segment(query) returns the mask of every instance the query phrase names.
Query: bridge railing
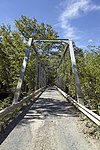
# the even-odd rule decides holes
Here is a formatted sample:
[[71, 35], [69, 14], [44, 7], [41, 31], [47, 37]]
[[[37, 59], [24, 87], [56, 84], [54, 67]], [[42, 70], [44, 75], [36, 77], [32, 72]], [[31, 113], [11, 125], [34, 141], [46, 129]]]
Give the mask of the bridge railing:
[[65, 93], [65, 92], [60, 89], [61, 88], [56, 87], [57, 90], [67, 99], [79, 110], [92, 121], [97, 125], [100, 126], [100, 116], [95, 113], [91, 110], [90, 110], [81, 104], [76, 101], [71, 97]]
[[11, 117], [20, 110], [21, 110], [23, 106], [30, 104], [30, 102], [34, 100], [41, 95], [43, 91], [44, 91], [46, 87], [42, 87], [44, 88], [41, 88], [36, 91], [35, 91], [29, 95], [23, 98], [21, 101], [11, 105], [11, 106], [8, 107], [0, 111], [0, 125], [1, 123], [2, 122], [6, 122], [4, 121], [11, 119], [9, 118], [13, 118]]

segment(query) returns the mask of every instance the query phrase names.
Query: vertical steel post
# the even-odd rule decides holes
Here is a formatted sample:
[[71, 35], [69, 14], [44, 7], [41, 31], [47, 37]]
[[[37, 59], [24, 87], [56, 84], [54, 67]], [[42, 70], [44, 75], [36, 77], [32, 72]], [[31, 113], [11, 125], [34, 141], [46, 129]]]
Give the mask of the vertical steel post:
[[39, 68], [38, 79], [39, 84], [38, 82], [38, 84], [40, 89], [40, 62], [38, 62], [39, 67], [38, 65]]
[[35, 84], [35, 90], [39, 89], [39, 63], [36, 57], [36, 66], [34, 67], [36, 67], [35, 80], [36, 84], [35, 82], [36, 86]]
[[39, 80], [39, 89], [40, 87], [40, 61], [39, 64], [39, 72], [38, 76]]
[[42, 88], [44, 85], [44, 70], [42, 65]]
[[42, 75], [42, 67], [40, 62], [40, 73], [39, 71], [40, 75], [39, 73], [40, 82], [39, 80], [40, 84], [40, 89], [42, 86], [42, 79], [41, 81]]
[[42, 86], [44, 86], [44, 70], [42, 68], [43, 79], [42, 83], [43, 81], [43, 84]]
[[20, 77], [18, 81], [17, 87], [14, 95], [13, 104], [18, 102], [19, 97], [22, 85], [24, 77], [24, 72], [25, 74], [26, 67], [28, 60], [31, 46], [32, 40], [32, 38], [30, 38], [28, 42], [28, 46], [25, 53], [24, 59], [22, 65], [21, 72], [20, 73]]
[[40, 80], [40, 89], [41, 87], [41, 62], [40, 65], [40, 72], [39, 76]]
[[45, 87], [47, 84], [47, 79], [46, 72], [44, 70], [45, 78]]
[[43, 84], [43, 75], [42, 64], [41, 65], [41, 88]]
[[46, 87], [48, 84], [48, 68], [46, 66], [45, 76], [45, 81], [46, 79], [45, 83], [46, 81]]
[[57, 71], [56, 82], [56, 83], [59, 88], [59, 77], [58, 72], [59, 74], [58, 69], [57, 67]]
[[77, 101], [82, 104], [84, 104], [82, 96], [81, 88], [78, 74], [76, 63], [74, 51], [73, 47], [72, 40], [69, 40], [69, 48], [71, 60], [73, 73], [74, 73], [74, 77], [75, 85], [76, 93]]

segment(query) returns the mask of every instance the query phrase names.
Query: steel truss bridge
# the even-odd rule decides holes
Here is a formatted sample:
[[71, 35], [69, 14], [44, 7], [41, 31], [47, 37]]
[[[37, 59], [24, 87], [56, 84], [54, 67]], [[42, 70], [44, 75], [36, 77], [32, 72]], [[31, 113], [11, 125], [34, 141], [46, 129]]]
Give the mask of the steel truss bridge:
[[[21, 70], [20, 75], [14, 96], [14, 98], [11, 106], [8, 107], [0, 111], [0, 122], [3, 122], [4, 124], [8, 124], [6, 123], [10, 121], [9, 120], [13, 118], [14, 114], [18, 114], [20, 111], [20, 109], [23, 113], [23, 107], [30, 108], [28, 107], [36, 101], [42, 96], [40, 95], [44, 93], [44, 95], [42, 98], [42, 99], [46, 99], [48, 97], [48, 99], [53, 99], [50, 97], [50, 93], [51, 91], [51, 95], [56, 94], [58, 94], [54, 92], [58, 91], [66, 100], [67, 101], [73, 105], [74, 107], [75, 108], [81, 112], [93, 122], [98, 126], [100, 126], [100, 116], [90, 110], [84, 106], [84, 101], [82, 95], [79, 77], [78, 75], [78, 71], [77, 69], [75, 56], [74, 51], [73, 41], [68, 39], [53, 39], [45, 40], [41, 39], [37, 40], [30, 38], [29, 37], [28, 46], [26, 50]], [[56, 67], [57, 74], [56, 79], [56, 86], [55, 84], [52, 88], [51, 86], [49, 91], [47, 83], [48, 83], [48, 73], [46, 67], [43, 62], [41, 58], [37, 48], [36, 49], [36, 44], [41, 42], [46, 42], [58, 44], [62, 44], [64, 45], [64, 49], [62, 53], [61, 59], [60, 59], [58, 64]], [[19, 98], [22, 86], [24, 79], [25, 72], [27, 65], [29, 57], [30, 52], [31, 50], [34, 51], [37, 59], [37, 63], [38, 71], [37, 75], [38, 85], [36, 91], [35, 91], [22, 99], [22, 100], [19, 101]], [[76, 100], [74, 99], [64, 91], [61, 85], [59, 73], [59, 69], [62, 62], [67, 51], [69, 51], [72, 67], [72, 69], [74, 77], [75, 90], [76, 96]], [[1, 138], [1, 142], [5, 139]], [[48, 90], [48, 91], [45, 95], [45, 91]], [[48, 95], [49, 93], [49, 97]], [[45, 97], [46, 95], [46, 98]], [[42, 106], [42, 103], [41, 104]], [[49, 114], [49, 111], [48, 112]]]

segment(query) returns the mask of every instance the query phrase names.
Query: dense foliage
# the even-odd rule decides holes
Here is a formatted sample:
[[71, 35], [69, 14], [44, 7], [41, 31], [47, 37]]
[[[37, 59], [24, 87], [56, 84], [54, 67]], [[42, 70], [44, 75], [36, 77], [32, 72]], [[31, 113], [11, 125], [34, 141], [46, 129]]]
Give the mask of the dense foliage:
[[[91, 46], [90, 45], [86, 51], [84, 51], [81, 49], [77, 48], [75, 51], [76, 60], [77, 64], [78, 72], [81, 84], [82, 94], [83, 92], [84, 101], [85, 105], [90, 109], [94, 110], [100, 110], [100, 47]], [[65, 83], [66, 81], [67, 91], [68, 93], [74, 97], [75, 97], [75, 92], [74, 79], [73, 74], [71, 68], [70, 70], [71, 66], [70, 57], [68, 53], [67, 56], [65, 56], [66, 59], [65, 59], [60, 67], [60, 74], [61, 78]], [[65, 67], [66, 69], [68, 71], [65, 71]], [[68, 61], [66, 61], [67, 58]], [[98, 111], [96, 112], [100, 113]], [[65, 88], [64, 86], [63, 88]]]
[[[1, 39], [0, 44], [0, 101], [1, 107], [4, 107], [6, 103], [7, 104], [12, 102], [13, 97], [19, 76], [19, 74], [27, 45], [27, 40], [31, 37], [35, 39], [54, 39], [58, 37], [57, 33], [49, 24], [45, 25], [44, 23], [38, 24], [36, 19], [31, 19], [24, 16], [22, 16], [19, 20], [15, 20], [16, 30], [12, 31], [10, 26], [1, 25], [0, 30]], [[75, 53], [77, 64], [78, 72], [84, 97], [85, 105], [87, 105], [89, 108], [99, 110], [100, 104], [100, 47], [90, 46], [89, 46], [86, 52], [81, 49], [77, 48], [75, 49]], [[75, 97], [75, 92], [74, 79], [71, 67], [71, 63], [70, 59], [69, 52], [66, 53], [61, 65], [60, 66], [58, 70], [57, 69], [59, 60], [61, 59], [61, 56], [64, 49], [64, 46], [60, 44], [52, 44], [49, 42], [45, 43], [41, 42], [42, 43], [38, 42], [37, 44], [36, 42], [36, 47], [39, 53], [43, 63], [46, 67], [47, 73], [48, 71], [47, 78], [48, 76], [47, 83], [53, 85], [59, 82], [59, 87], [60, 87], [67, 92], [72, 96]], [[25, 75], [21, 95], [22, 96], [36, 89], [37, 71], [37, 66], [36, 66], [38, 62], [35, 52], [31, 50], [31, 52], [29, 58], [28, 64]], [[59, 73], [59, 76], [57, 76], [57, 73]]]

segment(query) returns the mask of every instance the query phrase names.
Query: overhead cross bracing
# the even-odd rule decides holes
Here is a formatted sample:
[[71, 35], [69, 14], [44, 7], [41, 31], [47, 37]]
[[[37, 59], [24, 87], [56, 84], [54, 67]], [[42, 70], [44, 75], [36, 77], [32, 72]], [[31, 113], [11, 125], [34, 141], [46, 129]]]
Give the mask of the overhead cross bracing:
[[44, 39], [40, 39], [38, 40], [34, 40], [34, 42], [49, 42], [62, 43], [62, 42], [67, 43], [67, 41], [70, 39], [46, 39], [48, 40]]

